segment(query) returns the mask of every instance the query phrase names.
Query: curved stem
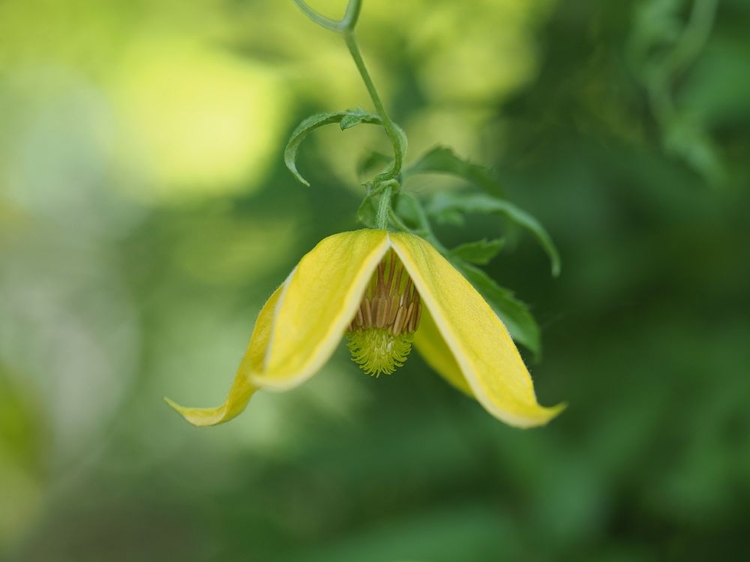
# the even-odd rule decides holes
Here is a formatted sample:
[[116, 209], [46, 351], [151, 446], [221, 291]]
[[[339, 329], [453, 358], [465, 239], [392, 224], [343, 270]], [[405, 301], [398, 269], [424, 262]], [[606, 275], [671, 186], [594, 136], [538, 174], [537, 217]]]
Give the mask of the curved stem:
[[394, 154], [394, 163], [392, 169], [383, 176], [380, 181], [387, 181], [396, 178], [400, 172], [403, 164], [403, 153], [399, 134], [389, 117], [381, 100], [364, 62], [355, 37], [353, 29], [342, 32], [347, 46], [350, 52], [375, 107], [377, 113], [380, 117], [384, 127], [393, 146]]
[[346, 12], [341, 20], [333, 20], [321, 14], [312, 8], [303, 0], [294, 0], [300, 9], [312, 20], [319, 25], [332, 31], [339, 32], [343, 32], [347, 30], [353, 30], [357, 22], [361, 8], [361, 0], [350, 0], [347, 6]]
[[695, 0], [687, 25], [666, 62], [667, 72], [670, 76], [675, 77], [693, 62], [701, 53], [710, 37], [715, 18], [718, 0]]
[[687, 23], [681, 35], [669, 55], [659, 64], [652, 69], [651, 73], [647, 78], [647, 86], [649, 93], [649, 100], [655, 117], [662, 127], [666, 127], [675, 117], [675, 105], [673, 97], [673, 85], [681, 73], [687, 69], [699, 56], [709, 39], [714, 24], [718, 0], [694, 0], [691, 12]]
[[360, 13], [361, 7], [361, 0], [350, 0], [347, 6], [345, 14], [341, 21], [342, 25], [349, 30], [353, 30], [356, 25]]
[[333, 20], [324, 16], [313, 9], [303, 0], [294, 0], [297, 5], [311, 20], [325, 28], [343, 35], [346, 44], [369, 94], [384, 128], [393, 146], [394, 160], [391, 168], [375, 177], [370, 186], [375, 191], [380, 193], [380, 197], [376, 219], [377, 228], [387, 230], [389, 225], [389, 219], [394, 214], [392, 206], [393, 194], [399, 191], [400, 184], [397, 178], [401, 172], [406, 145], [406, 140], [402, 130], [393, 123], [387, 113], [365, 64], [356, 39], [354, 31], [361, 9], [362, 0], [349, 0], [345, 13], [341, 20]]

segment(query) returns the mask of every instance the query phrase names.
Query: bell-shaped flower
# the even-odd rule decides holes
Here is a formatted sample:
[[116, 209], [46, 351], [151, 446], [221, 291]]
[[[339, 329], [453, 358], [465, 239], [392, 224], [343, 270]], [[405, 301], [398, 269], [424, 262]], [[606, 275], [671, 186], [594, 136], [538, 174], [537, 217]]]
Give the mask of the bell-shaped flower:
[[302, 259], [283, 284], [270, 297], [260, 312], [249, 345], [224, 404], [215, 408], [184, 408], [166, 399], [187, 421], [197, 426], [216, 425], [232, 419], [245, 409], [251, 397], [258, 389], [289, 390], [301, 384], [316, 373], [329, 359], [345, 334], [353, 359], [368, 374], [391, 373], [405, 361], [413, 344], [431, 367], [451, 384], [476, 399], [492, 415], [511, 426], [530, 427], [545, 424], [563, 409], [564, 405], [548, 408], [537, 403], [532, 380], [508, 332], [495, 313], [470, 283], [428, 242], [412, 234], [367, 229], [337, 234], [324, 239]]

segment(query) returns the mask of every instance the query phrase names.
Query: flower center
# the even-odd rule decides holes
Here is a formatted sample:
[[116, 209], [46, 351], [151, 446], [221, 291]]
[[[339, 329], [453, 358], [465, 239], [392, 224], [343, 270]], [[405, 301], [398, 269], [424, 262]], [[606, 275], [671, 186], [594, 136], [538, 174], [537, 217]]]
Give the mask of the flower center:
[[361, 304], [346, 333], [352, 358], [367, 374], [378, 376], [382, 373], [391, 374], [405, 362], [410, 352], [414, 333], [418, 329], [421, 313], [421, 307], [419, 295], [411, 279], [398, 258], [393, 251], [389, 251], [377, 268], [364, 293]]

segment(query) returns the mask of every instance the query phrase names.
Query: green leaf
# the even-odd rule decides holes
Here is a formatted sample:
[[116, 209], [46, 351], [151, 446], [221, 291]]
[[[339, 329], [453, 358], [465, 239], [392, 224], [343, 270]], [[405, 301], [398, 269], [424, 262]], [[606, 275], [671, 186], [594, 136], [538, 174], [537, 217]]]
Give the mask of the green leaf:
[[539, 358], [541, 350], [540, 329], [525, 303], [515, 298], [513, 292], [500, 286], [482, 270], [459, 260], [453, 259], [452, 263], [483, 296], [504, 324], [513, 339], [533, 352], [535, 359]]
[[484, 239], [460, 245], [452, 249], [450, 253], [452, 256], [473, 264], [485, 265], [500, 252], [505, 243], [504, 239], [498, 239], [488, 240]]
[[464, 159], [455, 154], [452, 149], [438, 145], [420, 157], [417, 161], [404, 171], [404, 175], [408, 176], [421, 173], [439, 173], [457, 176], [477, 185], [489, 192], [500, 193], [503, 189], [490, 169]]
[[497, 214], [509, 220], [530, 232], [537, 240], [549, 256], [553, 276], [559, 276], [561, 266], [559, 254], [551, 238], [539, 222], [532, 216], [509, 202], [487, 194], [447, 193], [440, 193], [435, 196], [428, 207], [428, 214], [437, 216], [453, 211], [459, 211], [463, 213]]
[[363, 123], [370, 124], [383, 125], [380, 117], [374, 114], [367, 113], [360, 108], [339, 112], [331, 112], [315, 114], [303, 120], [292, 133], [284, 152], [284, 160], [287, 167], [299, 182], [306, 186], [311, 185], [301, 176], [296, 167], [297, 151], [303, 140], [314, 130], [327, 124], [339, 123], [342, 130], [350, 128]]
[[364, 198], [357, 211], [357, 215], [358, 221], [368, 228], [377, 228], [377, 210], [376, 199], [373, 193], [370, 193]]
[[342, 131], [353, 127], [363, 123], [381, 123], [380, 117], [374, 114], [370, 114], [360, 107], [355, 109], [346, 111], [339, 123]]

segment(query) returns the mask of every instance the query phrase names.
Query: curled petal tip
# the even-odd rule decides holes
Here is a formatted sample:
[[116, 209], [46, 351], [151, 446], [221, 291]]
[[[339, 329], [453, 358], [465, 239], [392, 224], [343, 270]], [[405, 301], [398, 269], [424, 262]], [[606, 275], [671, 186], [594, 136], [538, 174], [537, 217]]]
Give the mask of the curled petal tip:
[[519, 416], [511, 415], [508, 419], [499, 418], [511, 425], [523, 429], [538, 427], [546, 425], [564, 411], [568, 405], [565, 401], [554, 406], [550, 407], [537, 406], [534, 413], [529, 412]]
[[226, 407], [223, 405], [216, 408], [191, 408], [180, 406], [172, 400], [167, 397], [163, 397], [164, 401], [187, 421], [191, 424], [197, 427], [211, 426], [220, 424], [232, 418], [226, 416]]
[[545, 409], [547, 410], [548, 416], [540, 425], [546, 425], [550, 421], [560, 415], [563, 411], [567, 409], [568, 403], [566, 402], [562, 402], [556, 405]]
[[164, 396], [163, 399], [168, 405], [176, 411], [181, 414], [184, 409], [184, 408], [179, 405], [168, 397]]

